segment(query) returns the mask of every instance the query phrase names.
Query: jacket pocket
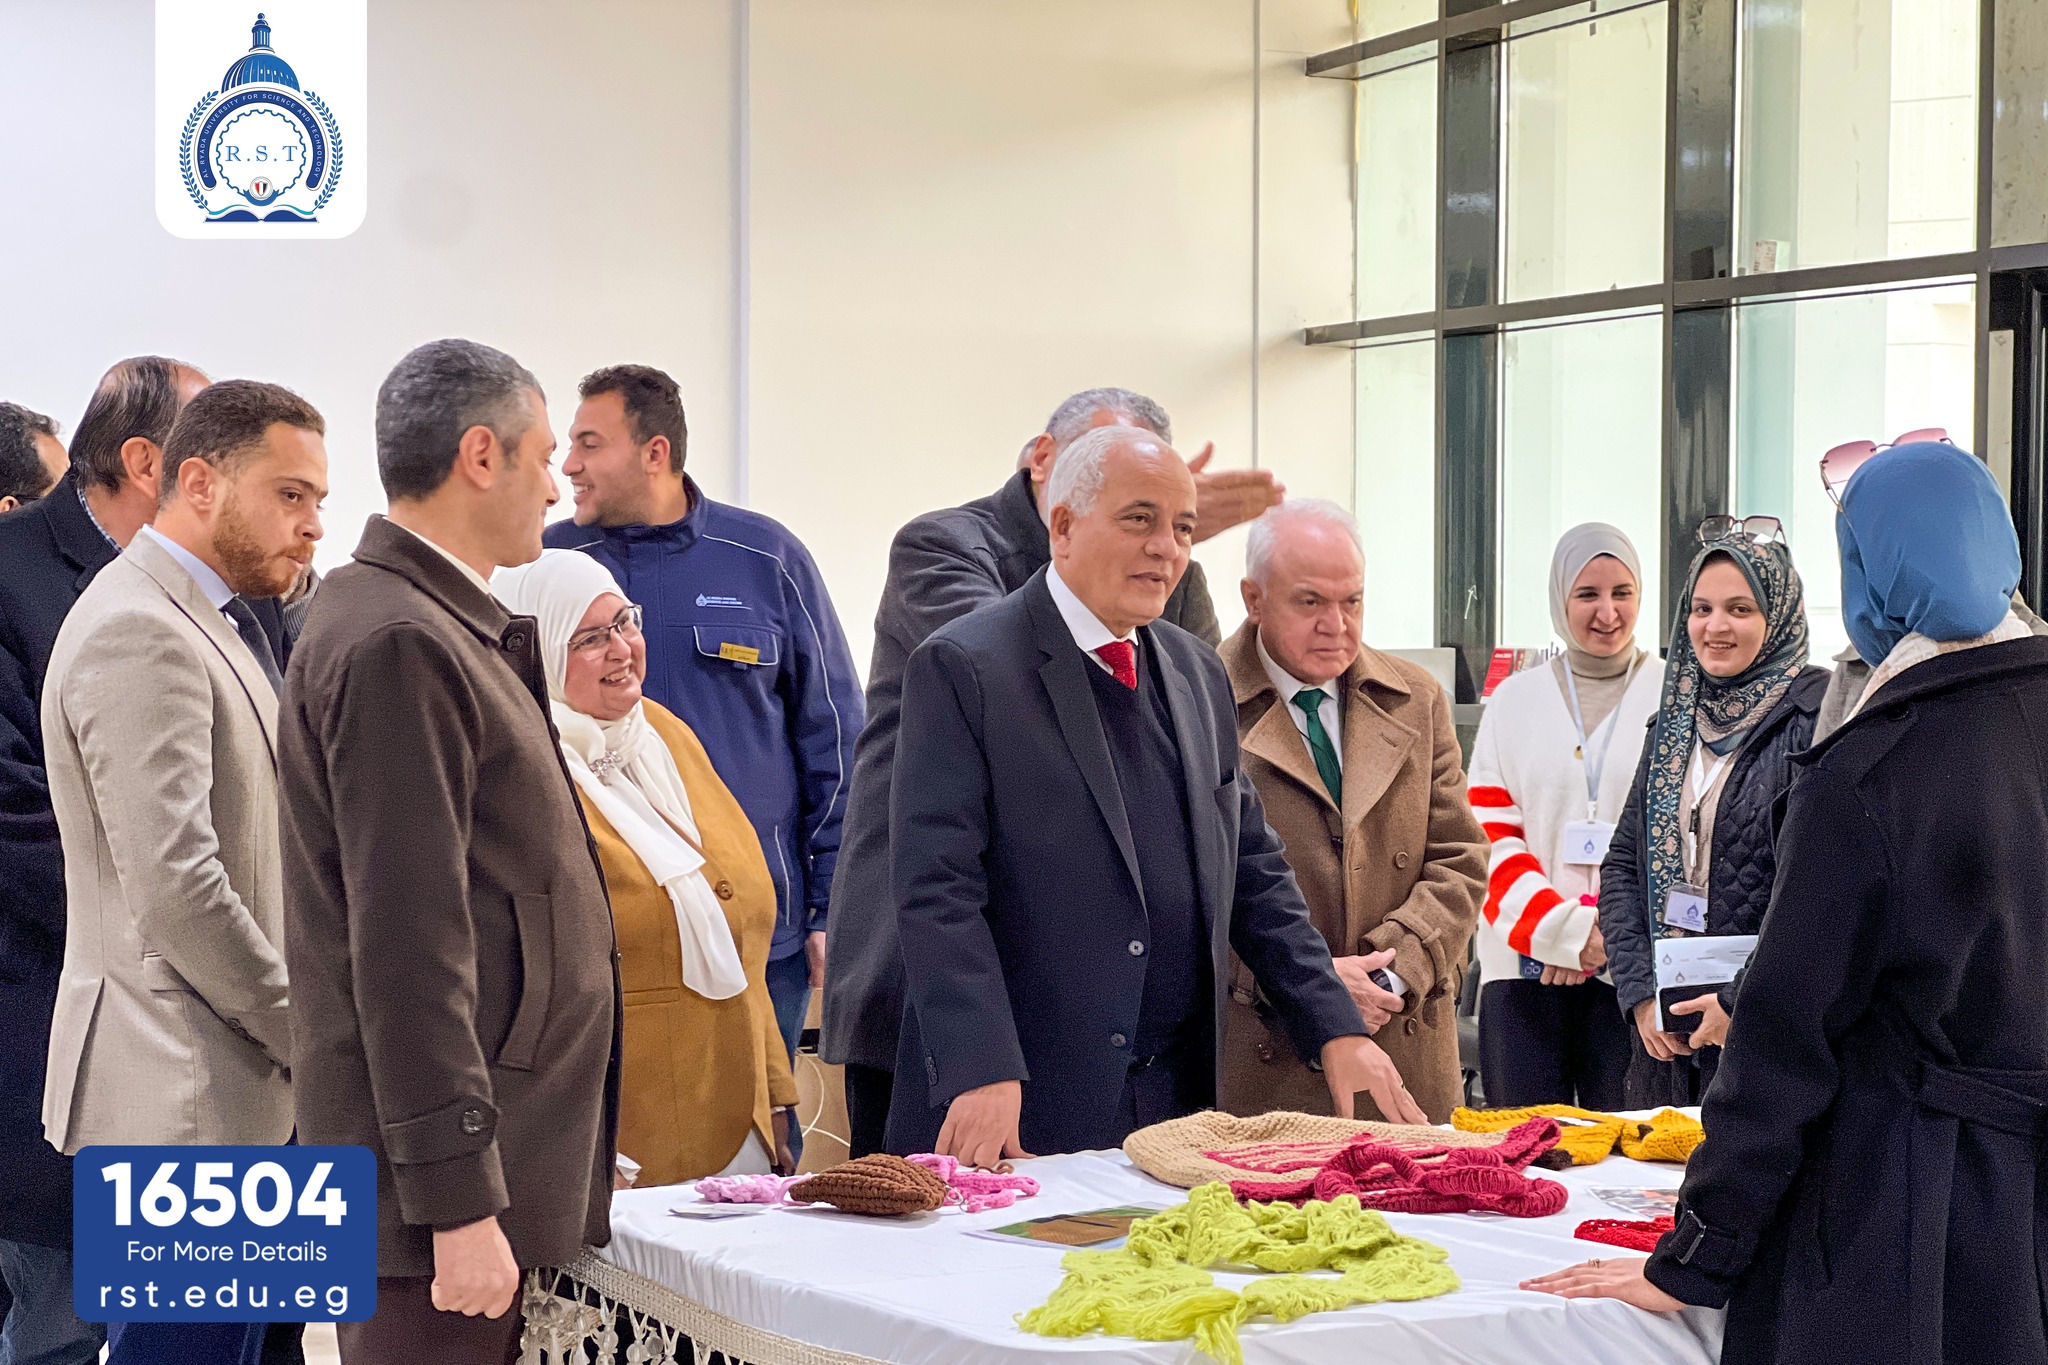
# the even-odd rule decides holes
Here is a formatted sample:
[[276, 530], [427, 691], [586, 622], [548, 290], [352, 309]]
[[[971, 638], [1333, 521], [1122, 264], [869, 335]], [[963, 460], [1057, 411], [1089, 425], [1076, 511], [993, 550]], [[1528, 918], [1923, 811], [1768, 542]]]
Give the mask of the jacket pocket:
[[521, 957], [522, 973], [519, 1002], [496, 1062], [498, 1066], [520, 1070], [532, 1070], [549, 1009], [554, 975], [554, 957], [552, 897], [544, 894], [520, 893], [512, 896]]
[[737, 625], [712, 624], [692, 627], [697, 652], [708, 660], [726, 663], [738, 668], [753, 666], [773, 668], [779, 665], [781, 638], [777, 632], [767, 629]]
[[171, 964], [158, 953], [144, 952], [141, 963], [141, 980], [146, 989], [153, 991], [193, 993], [193, 988]]

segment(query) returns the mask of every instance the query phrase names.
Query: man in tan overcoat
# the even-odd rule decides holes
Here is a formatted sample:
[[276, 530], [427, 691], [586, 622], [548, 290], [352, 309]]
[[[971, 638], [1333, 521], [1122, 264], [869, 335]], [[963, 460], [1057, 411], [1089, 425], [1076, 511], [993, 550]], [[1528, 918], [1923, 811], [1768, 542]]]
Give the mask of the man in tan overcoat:
[[[1243, 593], [1249, 619], [1220, 647], [1237, 703], [1243, 761], [1285, 849], [1313, 918], [1369, 1027], [1432, 1122], [1443, 1122], [1463, 1097], [1453, 1007], [1485, 883], [1488, 843], [1467, 802], [1463, 767], [1446, 693], [1424, 669], [1362, 645], [1363, 554], [1356, 523], [1335, 504], [1296, 499], [1269, 511], [1252, 527]], [[1243, 967], [1232, 961], [1220, 1106], [1241, 1115], [1276, 1110], [1330, 1113], [1327, 1086], [1300, 1061]], [[1358, 1116], [1379, 1117], [1365, 1098]]]

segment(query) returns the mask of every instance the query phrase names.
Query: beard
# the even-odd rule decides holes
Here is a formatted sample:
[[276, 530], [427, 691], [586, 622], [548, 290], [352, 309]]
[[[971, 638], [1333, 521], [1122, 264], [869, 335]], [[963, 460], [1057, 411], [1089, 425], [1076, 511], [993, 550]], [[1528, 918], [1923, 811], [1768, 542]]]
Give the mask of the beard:
[[250, 522], [242, 514], [237, 496], [230, 492], [223, 502], [214, 533], [214, 548], [221, 562], [225, 582], [238, 595], [251, 598], [277, 597], [291, 591], [303, 570], [303, 562], [262, 546]]

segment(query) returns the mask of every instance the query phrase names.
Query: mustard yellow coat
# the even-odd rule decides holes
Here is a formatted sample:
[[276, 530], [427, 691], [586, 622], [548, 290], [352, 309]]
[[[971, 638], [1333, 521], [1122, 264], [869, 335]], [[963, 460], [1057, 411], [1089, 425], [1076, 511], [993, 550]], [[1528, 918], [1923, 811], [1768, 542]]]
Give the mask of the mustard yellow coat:
[[652, 700], [643, 703], [648, 721], [675, 758], [702, 841], [706, 876], [720, 898], [748, 979], [746, 990], [726, 1000], [712, 1002], [683, 985], [678, 931], [671, 897], [586, 797], [582, 799], [608, 888], [616, 930], [625, 1015], [618, 1151], [641, 1164], [640, 1186], [664, 1185], [717, 1173], [738, 1153], [751, 1126], [771, 1154], [775, 1151], [771, 1111], [797, 1103], [797, 1091], [772, 1010], [764, 975], [776, 914], [775, 893], [757, 835], [689, 727]]

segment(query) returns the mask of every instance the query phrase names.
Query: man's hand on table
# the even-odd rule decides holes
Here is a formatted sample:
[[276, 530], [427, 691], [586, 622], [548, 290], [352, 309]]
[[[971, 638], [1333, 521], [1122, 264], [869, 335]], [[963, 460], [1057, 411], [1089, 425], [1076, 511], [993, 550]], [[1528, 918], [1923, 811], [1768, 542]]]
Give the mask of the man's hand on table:
[[1019, 1136], [1021, 1109], [1021, 1082], [1003, 1081], [965, 1091], [952, 1100], [934, 1150], [937, 1154], [953, 1156], [966, 1165], [982, 1169], [994, 1169], [1010, 1158], [1028, 1159], [1032, 1155], [1022, 1149]]
[[1613, 1298], [1649, 1311], [1672, 1312], [1687, 1306], [1649, 1281], [1644, 1273], [1646, 1258], [1594, 1259], [1569, 1268], [1521, 1282], [1520, 1288], [1570, 1298]]
[[1352, 1118], [1355, 1111], [1354, 1096], [1360, 1091], [1369, 1092], [1384, 1118], [1391, 1123], [1426, 1125], [1429, 1119], [1408, 1092], [1394, 1063], [1378, 1045], [1365, 1036], [1353, 1035], [1333, 1039], [1322, 1047], [1320, 1058], [1328, 1088], [1339, 1117]]

